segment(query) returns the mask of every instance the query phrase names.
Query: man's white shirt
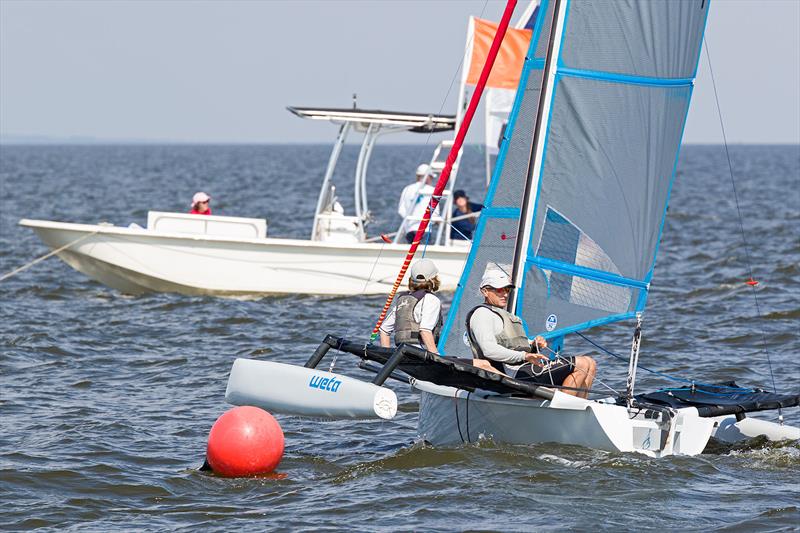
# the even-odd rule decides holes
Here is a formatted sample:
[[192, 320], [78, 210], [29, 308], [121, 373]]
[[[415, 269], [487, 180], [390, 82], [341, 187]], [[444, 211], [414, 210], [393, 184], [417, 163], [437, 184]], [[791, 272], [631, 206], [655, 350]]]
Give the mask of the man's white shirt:
[[[421, 181], [408, 185], [403, 189], [398, 206], [398, 214], [404, 218], [404, 223], [401, 229], [401, 234], [417, 230], [434, 191], [434, 187]], [[432, 216], [438, 216], [440, 211], [437, 205], [437, 209]]]

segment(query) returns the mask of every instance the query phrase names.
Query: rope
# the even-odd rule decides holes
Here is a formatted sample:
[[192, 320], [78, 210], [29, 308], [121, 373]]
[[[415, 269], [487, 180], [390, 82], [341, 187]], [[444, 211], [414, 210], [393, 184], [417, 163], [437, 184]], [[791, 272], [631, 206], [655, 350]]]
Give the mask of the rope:
[[[65, 245], [53, 250], [46, 254], [37, 258], [22, 266], [7, 273], [0, 277], [0, 281], [3, 281], [19, 273], [52, 256], [61, 252], [83, 240], [98, 233], [100, 229], [91, 232], [78, 238]], [[100, 225], [106, 225], [105, 223]]]
[[[735, 387], [706, 383], [671, 375], [638, 365], [638, 368], [665, 378], [671, 380], [696, 385], [741, 391], [751, 389], [745, 389], [741, 387]], [[627, 363], [630, 362], [628, 358], [619, 355], [609, 350], [588, 338], [579, 332], [574, 333], [603, 352]]]
[[[777, 390], [775, 382], [773, 369], [769, 352], [767, 346], [766, 336], [762, 325], [763, 319], [761, 313], [756, 290], [756, 284], [753, 277], [752, 264], [741, 212], [735, 181], [731, 158], [722, 116], [715, 79], [710, 56], [710, 51], [708, 43], [704, 35], [704, 40], [705, 50], [710, 72], [715, 99], [725, 150], [739, 222], [743, 246], [745, 252], [750, 284], [756, 309], [756, 315], [759, 320], [763, 350], [767, 358], [768, 365], [773, 388], [773, 392], [777, 394]], [[779, 421], [783, 419], [782, 412], [779, 407]]]

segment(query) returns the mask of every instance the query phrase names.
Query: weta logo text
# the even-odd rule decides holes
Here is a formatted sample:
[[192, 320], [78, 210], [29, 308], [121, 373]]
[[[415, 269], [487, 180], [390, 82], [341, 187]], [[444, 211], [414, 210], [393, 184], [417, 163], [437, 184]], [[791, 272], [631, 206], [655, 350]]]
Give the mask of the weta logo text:
[[338, 388], [343, 382], [334, 378], [324, 378], [316, 375], [311, 377], [309, 384], [309, 388], [315, 388], [332, 392], [337, 392]]

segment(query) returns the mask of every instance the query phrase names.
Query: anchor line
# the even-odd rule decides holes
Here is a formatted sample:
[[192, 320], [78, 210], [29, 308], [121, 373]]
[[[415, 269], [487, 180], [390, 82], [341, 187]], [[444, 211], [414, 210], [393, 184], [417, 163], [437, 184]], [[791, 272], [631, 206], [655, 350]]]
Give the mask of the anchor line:
[[[750, 286], [752, 290], [756, 311], [756, 315], [759, 321], [763, 350], [766, 356], [767, 360], [774, 393], [777, 393], [773, 369], [763, 326], [763, 318], [761, 314], [760, 307], [756, 290], [756, 283], [754, 282], [751, 259], [738, 197], [730, 152], [724, 125], [710, 54], [708, 42], [704, 35], [703, 39], [713, 87], [716, 105], [725, 151], [740, 228], [742, 240], [742, 246], [744, 250], [749, 274]], [[782, 410], [778, 408], [779, 418], [782, 424], [783, 419]]]
[[82, 236], [75, 240], [31, 261], [22, 266], [7, 273], [0, 277], [0, 281], [3, 281], [47, 259], [52, 256], [61, 252], [83, 240], [98, 233], [101, 230], [99, 229]]

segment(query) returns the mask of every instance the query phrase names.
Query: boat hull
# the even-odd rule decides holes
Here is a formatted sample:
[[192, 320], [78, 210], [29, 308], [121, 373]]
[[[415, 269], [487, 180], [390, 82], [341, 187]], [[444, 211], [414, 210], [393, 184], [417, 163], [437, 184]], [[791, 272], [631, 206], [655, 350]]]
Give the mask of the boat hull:
[[701, 418], [693, 408], [679, 410], [674, 417], [663, 419], [648, 417], [643, 413], [632, 413], [625, 407], [612, 404], [585, 400], [558, 392], [552, 401], [502, 396], [491, 393], [482, 394], [417, 381], [414, 385], [421, 393], [418, 431], [423, 439], [437, 446], [456, 445], [485, 438], [508, 444], [557, 443], [575, 445], [616, 452], [637, 452], [653, 457], [659, 457], [676, 454], [695, 455], [703, 451], [714, 430], [715, 424], [713, 420]]
[[[148, 292], [170, 292], [193, 295], [240, 296], [278, 294], [357, 295], [364, 294], [384, 294], [390, 289], [407, 252], [407, 246], [391, 244], [358, 243], [346, 245], [277, 238], [250, 239], [163, 233], [136, 227], [129, 228], [32, 220], [21, 220], [20, 225], [33, 229], [42, 241], [54, 250], [76, 242], [57, 254], [70, 266], [97, 281], [127, 294], [140, 294]], [[424, 256], [435, 261], [439, 269], [443, 290], [454, 290], [469, 249], [429, 245]]]

